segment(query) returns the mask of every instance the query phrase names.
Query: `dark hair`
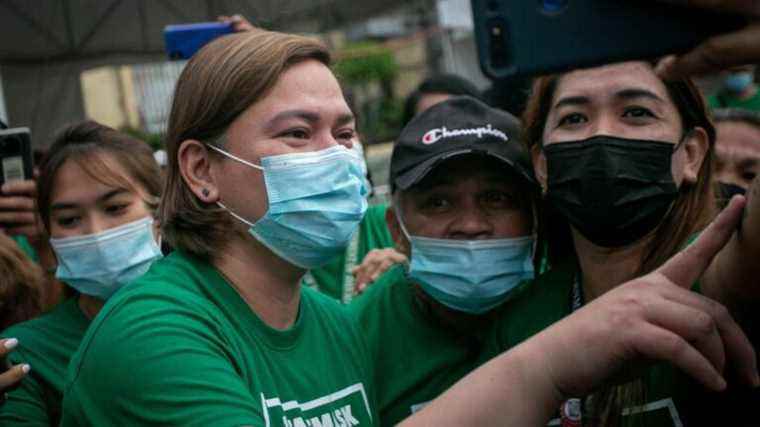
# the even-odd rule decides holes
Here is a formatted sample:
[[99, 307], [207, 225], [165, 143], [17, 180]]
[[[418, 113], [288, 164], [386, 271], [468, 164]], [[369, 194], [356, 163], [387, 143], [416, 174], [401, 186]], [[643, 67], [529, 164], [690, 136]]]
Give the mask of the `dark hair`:
[[[107, 184], [137, 191], [135, 184], [140, 186], [148, 198], [144, 201], [152, 211], [157, 208], [161, 192], [161, 172], [153, 156], [153, 152], [148, 144], [94, 121], [82, 121], [65, 127], [56, 136], [40, 166], [37, 201], [39, 212], [44, 226], [50, 232], [50, 203], [57, 172], [66, 161], [73, 161], [92, 178]], [[128, 176], [120, 176], [110, 166], [106, 158], [111, 158], [121, 166]]]
[[530, 92], [532, 79], [525, 77], [519, 78], [507, 78], [494, 80], [491, 86], [484, 91], [483, 95], [487, 103], [491, 106], [508, 112], [519, 117], [523, 112]]
[[421, 97], [426, 94], [438, 93], [449, 94], [454, 96], [461, 95], [467, 95], [483, 101], [483, 97], [481, 91], [471, 82], [459, 76], [451, 74], [441, 74], [427, 78], [410, 94], [406, 97], [402, 118], [402, 127], [409, 123], [416, 114], [417, 105]]
[[[708, 137], [709, 147], [699, 171], [697, 182], [693, 185], [683, 185], [672, 207], [659, 225], [639, 267], [637, 275], [642, 275], [656, 269], [686, 244], [691, 237], [706, 226], [715, 214], [715, 200], [711, 181], [712, 161], [716, 136], [715, 129], [710, 119], [706, 103], [701, 93], [691, 80], [685, 78], [673, 81], [664, 81], [669, 95], [680, 115], [684, 133], [698, 127], [704, 129]], [[592, 425], [619, 425], [622, 408], [641, 404], [645, 399], [647, 391], [642, 381], [638, 380], [628, 384], [604, 388], [593, 396], [589, 417]], [[523, 140], [530, 148], [543, 146], [543, 133], [556, 89], [562, 75], [552, 75], [536, 79], [523, 116], [524, 130]], [[551, 240], [547, 243], [550, 265], [575, 256], [572, 237], [567, 221], [545, 204], [544, 230]]]
[[[668, 232], [657, 232], [644, 259], [639, 273], [644, 274], [657, 268], [680, 249], [690, 237], [707, 225], [715, 215], [713, 191], [711, 177], [716, 132], [709, 115], [706, 103], [700, 91], [691, 80], [685, 78], [677, 80], [664, 82], [669, 95], [680, 115], [684, 132], [698, 127], [704, 129], [708, 137], [709, 147], [701, 166], [696, 184], [683, 186], [672, 208], [657, 228]], [[529, 149], [542, 145], [543, 132], [557, 85], [562, 75], [553, 75], [536, 79], [523, 116], [523, 141], [527, 144]], [[547, 206], [548, 217], [546, 222], [547, 234], [550, 238], [550, 262], [555, 263], [572, 255], [574, 251], [568, 224]]]
[[197, 140], [208, 144], [221, 145], [224, 133], [233, 121], [252, 105], [266, 96], [284, 72], [294, 65], [307, 60], [316, 60], [329, 67], [330, 56], [326, 46], [318, 40], [297, 35], [259, 30], [254, 30], [221, 37], [207, 45], [192, 57], [181, 74], [176, 87], [169, 120], [166, 147], [168, 160], [164, 193], [159, 209], [163, 235], [173, 247], [207, 259], [226, 241], [231, 229], [229, 215], [214, 204], [205, 203], [192, 192], [181, 176], [177, 157], [182, 143], [187, 140]]

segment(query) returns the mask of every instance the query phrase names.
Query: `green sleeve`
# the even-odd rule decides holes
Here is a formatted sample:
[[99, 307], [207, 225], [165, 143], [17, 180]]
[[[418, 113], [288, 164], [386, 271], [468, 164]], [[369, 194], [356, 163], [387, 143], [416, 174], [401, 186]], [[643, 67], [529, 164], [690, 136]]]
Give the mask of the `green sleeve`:
[[19, 236], [14, 236], [13, 239], [24, 253], [32, 260], [39, 263], [39, 258], [36, 252], [29, 242], [25, 236]]
[[394, 242], [387, 226], [385, 217], [388, 206], [386, 203], [372, 206], [368, 209], [363, 222], [364, 232], [363, 240], [364, 246], [362, 249], [361, 257], [363, 258], [370, 250], [374, 249], [394, 247]]
[[[4, 404], [0, 405], [0, 425], [17, 426], [42, 426], [46, 427], [51, 425], [51, 421], [48, 416], [48, 409], [45, 403], [45, 398], [44, 389], [33, 370], [21, 381], [18, 387], [7, 394], [7, 399]], [[17, 349], [8, 358], [13, 365], [24, 363], [24, 356]]]
[[252, 396], [245, 382], [236, 369], [236, 352], [233, 345], [225, 339], [221, 317], [210, 307], [195, 299], [196, 295], [189, 294], [185, 297], [176, 295], [162, 299], [160, 295], [121, 298], [116, 305], [105, 307], [109, 310], [97, 318], [69, 366], [63, 404], [63, 426], [80, 425], [151, 425], [214, 426], [264, 425], [259, 407], [261, 396]]

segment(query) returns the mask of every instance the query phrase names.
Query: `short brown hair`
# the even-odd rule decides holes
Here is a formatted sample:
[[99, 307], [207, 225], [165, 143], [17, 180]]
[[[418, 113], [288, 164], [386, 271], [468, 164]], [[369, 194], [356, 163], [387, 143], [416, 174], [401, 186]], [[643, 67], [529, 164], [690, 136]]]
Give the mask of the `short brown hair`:
[[10, 326], [34, 318], [42, 312], [42, 294], [44, 293], [45, 279], [42, 269], [34, 262], [26, 256], [14, 241], [9, 237], [0, 232], [0, 330], [4, 330]]
[[[61, 166], [68, 160], [74, 161], [91, 177], [106, 184], [134, 190], [132, 182], [140, 186], [147, 196], [146, 203], [151, 210], [157, 209], [162, 187], [160, 169], [148, 144], [94, 121], [89, 120], [68, 125], [59, 132], [40, 166], [37, 201], [40, 216], [46, 229], [50, 231], [50, 203], [56, 175]], [[128, 177], [119, 176], [109, 166], [105, 157], [112, 157], [127, 173]]]
[[192, 57], [181, 74], [176, 86], [169, 121], [166, 145], [168, 161], [164, 196], [158, 210], [163, 235], [173, 247], [207, 259], [218, 249], [226, 234], [230, 232], [230, 220], [228, 215], [216, 206], [199, 200], [182, 179], [178, 162], [178, 152], [183, 141], [195, 140], [210, 144], [221, 145], [221, 137], [233, 121], [252, 105], [266, 96], [284, 72], [293, 65], [313, 58], [329, 67], [331, 57], [325, 45], [318, 40], [297, 35], [258, 30], [224, 36], [207, 45]]

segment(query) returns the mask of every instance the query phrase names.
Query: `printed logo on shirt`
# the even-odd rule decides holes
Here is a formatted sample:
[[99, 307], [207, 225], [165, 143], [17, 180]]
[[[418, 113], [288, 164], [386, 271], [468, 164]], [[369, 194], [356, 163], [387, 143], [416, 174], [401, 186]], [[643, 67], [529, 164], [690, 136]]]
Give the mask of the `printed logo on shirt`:
[[262, 406], [266, 427], [280, 426], [285, 427], [348, 427], [370, 425], [372, 421], [371, 411], [366, 393], [363, 384], [359, 383], [322, 397], [303, 403], [294, 400], [283, 402], [279, 397], [267, 398], [261, 393]]
[[484, 127], [467, 128], [450, 130], [445, 127], [431, 129], [422, 136], [422, 144], [429, 145], [435, 143], [442, 139], [449, 138], [473, 135], [480, 139], [485, 135], [493, 136], [503, 140], [505, 142], [509, 140], [508, 136], [503, 132], [497, 129], [494, 129], [490, 123]]

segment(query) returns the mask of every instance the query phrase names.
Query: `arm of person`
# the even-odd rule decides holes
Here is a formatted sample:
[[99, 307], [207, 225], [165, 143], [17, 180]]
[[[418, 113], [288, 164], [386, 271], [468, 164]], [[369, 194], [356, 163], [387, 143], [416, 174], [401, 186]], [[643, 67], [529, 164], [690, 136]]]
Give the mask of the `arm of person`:
[[741, 216], [743, 200], [735, 198], [693, 245], [676, 255], [658, 270], [615, 288], [566, 318], [474, 371], [421, 411], [403, 422], [403, 426], [429, 425], [444, 426], [476, 425], [483, 426], [544, 426], [562, 402], [572, 396], [584, 396], [610, 381], [622, 381], [632, 362], [648, 360], [668, 361], [713, 390], [723, 390], [727, 385], [722, 373], [727, 364], [734, 366], [743, 381], [756, 387], [760, 384], [755, 353], [744, 334], [725, 308], [716, 302], [689, 290], [692, 283], [700, 277], [717, 253], [728, 241]]
[[744, 321], [749, 316], [758, 318], [754, 312], [760, 301], [760, 238], [760, 179], [756, 178], [747, 192], [747, 201], [741, 223], [726, 246], [718, 255], [712, 266], [708, 269], [702, 282], [702, 291], [705, 295], [717, 300], [729, 307], [734, 314]]
[[15, 375], [18, 380], [11, 386], [5, 389], [5, 401], [0, 407], [0, 425], [36, 426], [43, 427], [52, 425], [55, 421], [49, 418], [50, 411], [46, 403], [46, 393], [43, 386], [33, 373], [29, 374], [29, 365], [23, 364], [24, 356], [15, 352], [8, 357], [13, 367], [3, 375]]
[[718, 12], [738, 13], [747, 17], [749, 21], [748, 25], [734, 32], [713, 37], [707, 40], [692, 50], [684, 54], [665, 58], [658, 66], [658, 71], [664, 78], [673, 78], [714, 73], [735, 66], [751, 64], [760, 62], [760, 43], [756, 43], [760, 36], [760, 2], [753, 0], [657, 0], [663, 2], [672, 3], [706, 9]]
[[[29, 372], [30, 368], [28, 364], [17, 364], [4, 371], [0, 376], [0, 393], [4, 393], [16, 386], [26, 375]], [[9, 355], [18, 344], [18, 340], [14, 338], [8, 338], [0, 340], [0, 365], [4, 366], [8, 365], [7, 359]]]
[[219, 22], [231, 24], [234, 32], [242, 32], [255, 30], [256, 28], [253, 24], [240, 14], [235, 14], [231, 16], [222, 15], [217, 18]]
[[0, 222], [5, 233], [10, 236], [22, 235], [27, 237], [30, 243], [34, 246], [42, 239], [43, 234], [42, 229], [38, 221], [37, 213], [35, 205], [36, 193], [36, 182], [33, 180], [24, 180], [4, 183], [0, 189]]
[[232, 425], [264, 425], [261, 413], [261, 396], [252, 396], [234, 361], [235, 350], [219, 332], [218, 319], [200, 303], [193, 303], [191, 294], [186, 301], [179, 301], [177, 296], [163, 300], [159, 296], [122, 299], [116, 306], [108, 306], [94, 322], [70, 364], [64, 393], [62, 425], [181, 425], [185, 426]]

